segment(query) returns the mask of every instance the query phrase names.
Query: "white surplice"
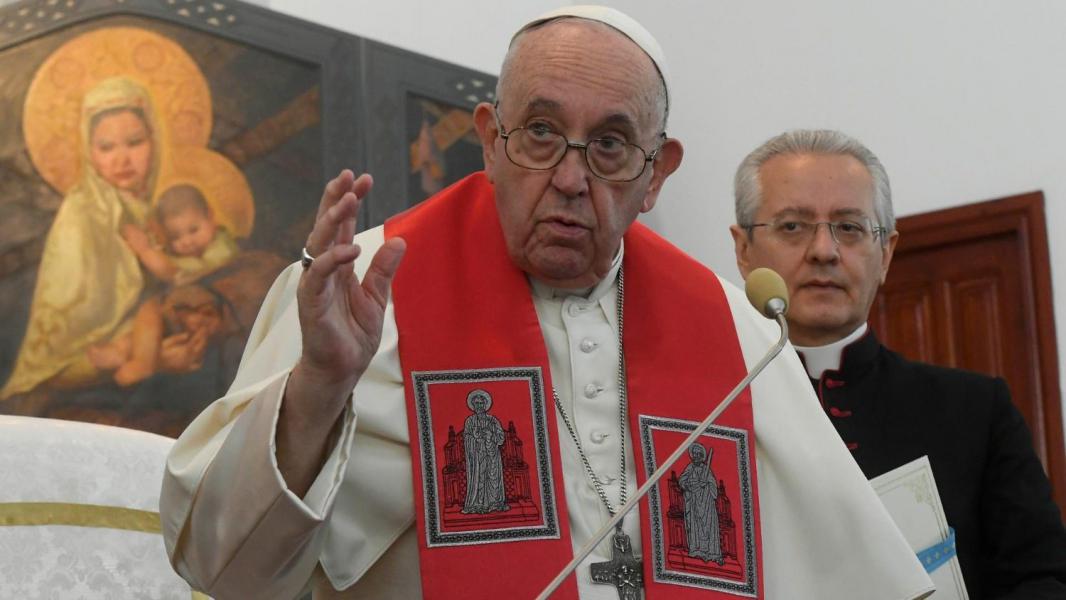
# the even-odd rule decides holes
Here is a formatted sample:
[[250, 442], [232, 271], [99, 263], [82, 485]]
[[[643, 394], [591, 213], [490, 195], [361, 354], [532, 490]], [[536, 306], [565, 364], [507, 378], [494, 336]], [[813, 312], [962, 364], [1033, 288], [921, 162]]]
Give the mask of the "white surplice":
[[[280, 275], [262, 305], [231, 391], [206, 409], [182, 434], [169, 456], [161, 497], [161, 515], [167, 548], [176, 570], [194, 586], [218, 598], [291, 598], [301, 593], [318, 561], [326, 575], [315, 578], [319, 587], [331, 583], [346, 598], [417, 598], [420, 594], [408, 430], [393, 305], [387, 306], [380, 349], [356, 387], [333, 450], [307, 494], [301, 499], [286, 488], [275, 459], [275, 427], [285, 382], [301, 351], [295, 292], [302, 268], [296, 263]], [[814, 600], [909, 600], [931, 592], [931, 582], [822, 411], [797, 355], [788, 347], [752, 385], [765, 595], [767, 599]], [[584, 297], [560, 297], [538, 284], [531, 289], [549, 353], [552, 379], [611, 501], [618, 497], [619, 427], [617, 376], [616, 287], [613, 274]], [[609, 516], [585, 474], [573, 442], [561, 424], [556, 436], [562, 448], [565, 493], [574, 547], [581, 547]], [[778, 338], [778, 327], [751, 308], [742, 291], [722, 280], [747, 367], [751, 368]], [[603, 544], [577, 571], [582, 599], [616, 599], [614, 587], [591, 584], [586, 563], [607, 560], [607, 548]], [[354, 267], [361, 277], [385, 236], [380, 226], [356, 236], [363, 250]], [[627, 476], [630, 495], [636, 489], [631, 440], [627, 434]], [[636, 512], [624, 520], [637, 552], [641, 548]]]

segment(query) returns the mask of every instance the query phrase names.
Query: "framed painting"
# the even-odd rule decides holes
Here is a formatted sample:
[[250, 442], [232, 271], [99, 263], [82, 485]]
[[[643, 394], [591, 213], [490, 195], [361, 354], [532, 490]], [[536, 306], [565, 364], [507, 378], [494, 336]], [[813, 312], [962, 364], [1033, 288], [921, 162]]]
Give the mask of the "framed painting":
[[426, 196], [416, 190], [436, 189], [480, 167], [480, 151], [456, 115], [474, 105], [447, 91], [463, 80], [494, 88], [495, 79], [239, 2], [190, 2], [175, 0], [36, 0], [0, 8], [0, 156], [0, 413], [99, 422], [175, 436], [208, 404], [227, 390], [261, 301], [277, 274], [297, 256], [312, 225], [323, 183], [342, 168], [375, 172], [377, 201], [365, 203], [360, 225], [373, 226]]
[[368, 221], [376, 223], [421, 201], [438, 191], [484, 166], [480, 141], [474, 133], [472, 111], [479, 102], [495, 102], [496, 77], [368, 40], [364, 47], [364, 58], [368, 80], [373, 82], [367, 89], [367, 135], [375, 151], [368, 154], [368, 170], [375, 175], [375, 187], [366, 205]]

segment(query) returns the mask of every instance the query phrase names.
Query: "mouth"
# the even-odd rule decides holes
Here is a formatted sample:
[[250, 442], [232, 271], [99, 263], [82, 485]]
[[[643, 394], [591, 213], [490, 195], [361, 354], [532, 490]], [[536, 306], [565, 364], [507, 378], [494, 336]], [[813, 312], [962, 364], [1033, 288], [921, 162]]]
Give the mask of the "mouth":
[[814, 279], [801, 284], [800, 289], [804, 289], [812, 291], [846, 291], [846, 287], [832, 280], [826, 279]]
[[565, 239], [577, 239], [585, 236], [589, 233], [590, 228], [574, 220], [563, 217], [558, 217], [546, 219], [541, 221], [541, 225], [547, 228], [553, 236]]

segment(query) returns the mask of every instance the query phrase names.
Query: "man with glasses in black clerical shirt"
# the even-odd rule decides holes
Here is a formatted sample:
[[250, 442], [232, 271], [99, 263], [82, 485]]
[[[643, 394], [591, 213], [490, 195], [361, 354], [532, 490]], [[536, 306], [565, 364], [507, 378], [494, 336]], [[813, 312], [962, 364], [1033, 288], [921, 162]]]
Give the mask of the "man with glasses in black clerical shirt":
[[[355, 214], [372, 181], [346, 171], [328, 184], [300, 262], [281, 274], [260, 311], [231, 391], [203, 412], [178, 439], [168, 460], [161, 498], [164, 537], [176, 571], [214, 598], [285, 598], [299, 594], [312, 579], [316, 595], [377, 598], [532, 598], [546, 586], [648, 475], [775, 342], [776, 327], [753, 310], [741, 293], [634, 220], [655, 205], [663, 184], [683, 159], [681, 143], [665, 134], [670, 96], [662, 50], [648, 32], [628, 16], [602, 7], [567, 7], [531, 22], [515, 35], [501, 70], [496, 104], [477, 105], [473, 120], [484, 149], [485, 168], [381, 226], [356, 235]], [[915, 599], [932, 585], [820, 410], [796, 356], [788, 351], [699, 440], [715, 461], [722, 556], [707, 557], [687, 548], [669, 482], [623, 520], [564, 584], [555, 598], [718, 598], [724, 593], [787, 599]], [[464, 432], [472, 411], [499, 424], [492, 432]], [[468, 496], [491, 488], [494, 500], [466, 511]]]
[[790, 338], [799, 353], [828, 416], [866, 476], [874, 477], [928, 454], [949, 526], [954, 529], [958, 558], [971, 600], [1008, 598], [1022, 600], [1066, 598], [1066, 534], [1046, 476], [1032, 448], [1030, 434], [1002, 379], [909, 361], [881, 345], [865, 321], [879, 287], [885, 280], [897, 240], [888, 175], [877, 157], [858, 141], [835, 130], [793, 130], [774, 137], [746, 156], [735, 176], [736, 224], [731, 227], [738, 266], [743, 275], [758, 267], [772, 267], [785, 278], [790, 294]]

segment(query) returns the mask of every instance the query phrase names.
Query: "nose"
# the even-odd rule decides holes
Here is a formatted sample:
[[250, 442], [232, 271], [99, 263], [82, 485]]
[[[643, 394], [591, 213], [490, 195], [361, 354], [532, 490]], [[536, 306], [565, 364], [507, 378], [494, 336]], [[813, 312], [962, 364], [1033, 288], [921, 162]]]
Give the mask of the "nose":
[[588, 189], [590, 172], [582, 149], [570, 145], [566, 151], [562, 160], [553, 170], [552, 185], [566, 196], [571, 198], [585, 195]]
[[806, 251], [807, 259], [813, 262], [834, 262], [839, 259], [839, 246], [832, 234], [831, 228], [828, 223], [818, 223], [815, 227], [813, 234]]

